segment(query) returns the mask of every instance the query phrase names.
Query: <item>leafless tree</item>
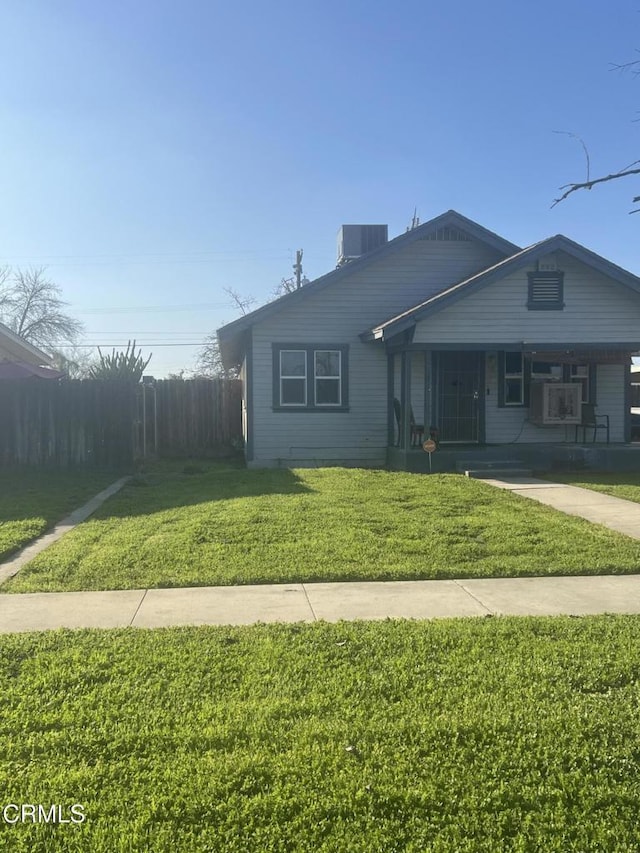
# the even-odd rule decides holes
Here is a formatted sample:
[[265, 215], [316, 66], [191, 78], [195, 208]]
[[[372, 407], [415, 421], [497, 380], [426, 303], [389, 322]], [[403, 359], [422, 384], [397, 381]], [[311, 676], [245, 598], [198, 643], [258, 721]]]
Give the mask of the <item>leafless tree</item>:
[[84, 325], [63, 311], [66, 304], [61, 298], [61, 289], [46, 277], [44, 268], [33, 268], [13, 271], [4, 267], [0, 272], [0, 319], [15, 332], [30, 342], [42, 348], [50, 350], [55, 348], [57, 344], [66, 342], [70, 344], [76, 343]]
[[245, 316], [252, 308], [256, 301], [255, 297], [243, 297], [234, 289], [230, 287], [226, 287], [222, 290], [229, 298], [234, 307], [235, 307]]
[[220, 351], [218, 339], [216, 333], [213, 333], [206, 338], [203, 346], [199, 351], [197, 356], [195, 374], [196, 377], [200, 376], [210, 378], [229, 378], [234, 379], [238, 377], [238, 372], [237, 368], [226, 369], [223, 363]]
[[65, 348], [65, 353], [57, 349], [52, 349], [51, 353], [54, 365], [57, 369], [63, 372], [71, 379], [84, 379], [89, 377], [91, 368], [95, 361], [91, 353], [85, 349], [81, 349], [75, 347]]
[[[294, 292], [299, 289], [298, 286], [296, 277], [293, 276], [289, 278], [282, 278], [280, 284], [273, 290], [273, 296], [277, 298], [286, 294]], [[303, 276], [301, 280], [301, 286], [304, 286], [309, 283], [309, 279]]]
[[[194, 375], [212, 378], [238, 378], [238, 368], [226, 369], [222, 361], [217, 334], [214, 332], [205, 338], [205, 342], [197, 354]], [[229, 298], [231, 304], [245, 316], [251, 309], [256, 301], [254, 297], [243, 297], [233, 287], [224, 287], [223, 291]]]

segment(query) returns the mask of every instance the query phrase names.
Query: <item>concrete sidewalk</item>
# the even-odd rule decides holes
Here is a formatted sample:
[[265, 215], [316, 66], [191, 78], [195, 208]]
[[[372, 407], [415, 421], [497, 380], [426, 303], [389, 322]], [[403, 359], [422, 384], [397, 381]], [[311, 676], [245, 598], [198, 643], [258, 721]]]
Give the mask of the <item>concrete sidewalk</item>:
[[67, 628], [171, 627], [193, 625], [245, 625], [260, 622], [302, 622], [398, 618], [424, 619], [500, 615], [590, 615], [602, 613], [640, 613], [640, 575], [613, 576], [350, 583], [324, 583], [93, 592], [10, 594], [0, 595], [0, 633]]

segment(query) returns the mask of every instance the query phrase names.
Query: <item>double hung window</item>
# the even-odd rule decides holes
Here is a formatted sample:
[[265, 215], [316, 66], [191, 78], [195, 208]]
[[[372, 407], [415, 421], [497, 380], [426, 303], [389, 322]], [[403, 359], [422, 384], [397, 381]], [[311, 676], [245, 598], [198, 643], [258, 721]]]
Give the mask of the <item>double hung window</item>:
[[531, 383], [539, 382], [552, 383], [575, 383], [581, 385], [581, 402], [592, 402], [595, 395], [595, 367], [587, 364], [564, 364], [560, 362], [541, 361], [525, 356], [522, 352], [507, 351], [498, 353], [498, 407], [528, 407]]
[[505, 406], [522, 406], [524, 402], [524, 387], [525, 383], [524, 368], [524, 359], [521, 352], [504, 352], [504, 374], [503, 397]]
[[306, 406], [307, 402], [307, 354], [305, 350], [295, 350], [281, 350], [279, 354], [280, 396], [280, 405]]
[[273, 344], [274, 378], [273, 405], [276, 410], [300, 410], [327, 411], [346, 410], [348, 403], [348, 347], [344, 345], [297, 345]]

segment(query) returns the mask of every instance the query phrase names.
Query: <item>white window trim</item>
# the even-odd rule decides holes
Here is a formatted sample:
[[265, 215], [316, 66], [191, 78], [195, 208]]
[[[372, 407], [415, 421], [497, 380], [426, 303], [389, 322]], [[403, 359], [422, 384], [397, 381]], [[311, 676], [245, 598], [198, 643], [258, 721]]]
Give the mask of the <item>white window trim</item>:
[[[316, 407], [333, 408], [342, 406], [342, 351], [335, 349], [314, 349], [313, 359], [314, 363], [313, 367], [314, 373], [314, 404]], [[316, 357], [318, 353], [334, 353], [338, 354], [339, 372], [337, 376], [319, 376], [316, 372]], [[321, 403], [317, 401], [317, 380], [337, 381], [338, 385], [338, 401], [334, 403]]]
[[[504, 382], [504, 407], [521, 407], [524, 405], [525, 365], [524, 357], [521, 353], [517, 353], [520, 357], [520, 372], [507, 372], [506, 367], [506, 359], [507, 353], [505, 353], [505, 367], [503, 380]], [[520, 401], [507, 401], [507, 395], [506, 391], [507, 387], [507, 381], [516, 379], [520, 381]]]
[[[279, 405], [283, 407], [306, 407], [308, 398], [308, 366], [307, 351], [302, 349], [281, 349], [279, 356]], [[304, 375], [285, 375], [282, 371], [283, 354], [292, 352], [297, 353], [302, 353], [304, 357], [305, 370]], [[293, 380], [304, 380], [304, 402], [287, 403], [283, 402], [283, 380]]]

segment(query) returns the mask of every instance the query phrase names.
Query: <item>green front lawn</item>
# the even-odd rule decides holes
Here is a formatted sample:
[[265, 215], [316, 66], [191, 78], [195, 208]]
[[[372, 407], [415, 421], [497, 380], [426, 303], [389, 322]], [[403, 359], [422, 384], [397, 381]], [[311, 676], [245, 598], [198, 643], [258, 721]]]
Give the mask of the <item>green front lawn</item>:
[[78, 469], [51, 470], [19, 468], [0, 469], [0, 561], [39, 536], [120, 477], [119, 473]]
[[196, 464], [190, 475], [166, 469], [137, 479], [107, 503], [92, 518], [35, 559], [3, 588], [9, 592], [111, 589], [288, 582], [584, 574], [637, 571], [640, 566], [640, 542], [480, 482], [455, 475], [424, 476], [398, 472], [333, 468], [304, 470], [249, 470], [208, 464], [201, 472]]
[[0, 847], [12, 853], [176, 853], [274, 851], [305, 853], [492, 853], [514, 851], [637, 853], [640, 792], [640, 618], [501, 619], [205, 628], [156, 631], [68, 632], [0, 636], [0, 804], [58, 804], [69, 821], [73, 804], [82, 824], [0, 823]]

